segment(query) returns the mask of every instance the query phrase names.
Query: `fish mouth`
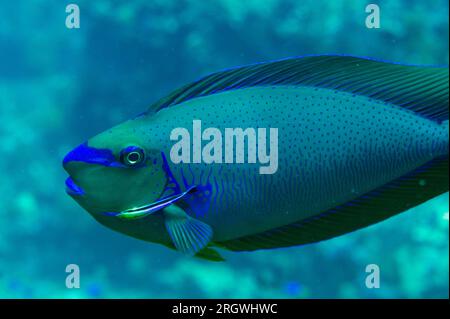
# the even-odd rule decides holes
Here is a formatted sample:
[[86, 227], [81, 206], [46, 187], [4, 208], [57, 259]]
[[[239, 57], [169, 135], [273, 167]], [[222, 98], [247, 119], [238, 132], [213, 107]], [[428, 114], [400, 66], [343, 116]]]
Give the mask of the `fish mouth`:
[[73, 181], [72, 177], [68, 177], [65, 182], [66, 187], [66, 191], [69, 195], [74, 196], [80, 196], [84, 195], [84, 190]]

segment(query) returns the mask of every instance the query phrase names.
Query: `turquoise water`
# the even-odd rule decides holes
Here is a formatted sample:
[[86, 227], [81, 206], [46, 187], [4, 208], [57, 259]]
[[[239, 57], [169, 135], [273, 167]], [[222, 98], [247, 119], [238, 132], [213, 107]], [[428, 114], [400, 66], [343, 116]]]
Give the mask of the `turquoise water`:
[[[0, 153], [0, 170], [3, 176], [0, 186], [0, 298], [180, 298], [184, 297], [253, 298], [448, 298], [449, 278], [449, 216], [448, 193], [381, 223], [319, 244], [250, 253], [221, 252], [227, 261], [223, 263], [213, 263], [186, 257], [165, 248], [118, 234], [98, 224], [65, 193], [64, 182], [66, 175], [61, 166], [61, 159], [71, 148], [90, 137], [145, 110], [150, 104], [173, 89], [216, 70], [255, 62], [309, 54], [342, 53], [412, 64], [448, 65], [448, 1], [380, 1], [381, 23], [379, 30], [365, 27], [365, 1], [230, 0], [208, 1], [73, 1], [80, 6], [80, 29], [68, 29], [65, 25], [67, 3], [60, 1], [19, 0], [0, 2]], [[80, 267], [81, 285], [79, 289], [66, 289], [67, 264], [76, 264]], [[365, 284], [368, 264], [377, 264], [380, 270], [380, 289], [368, 289]]]

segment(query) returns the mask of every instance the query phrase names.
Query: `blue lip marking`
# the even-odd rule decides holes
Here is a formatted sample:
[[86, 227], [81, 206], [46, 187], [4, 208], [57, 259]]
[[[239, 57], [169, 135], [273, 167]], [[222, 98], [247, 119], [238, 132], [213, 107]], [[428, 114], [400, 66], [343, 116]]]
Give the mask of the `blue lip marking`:
[[63, 166], [65, 166], [70, 162], [81, 162], [106, 166], [111, 167], [126, 167], [122, 164], [117, 162], [111, 150], [107, 149], [98, 149], [88, 146], [87, 141], [74, 149], [68, 153], [65, 157], [63, 161]]
[[82, 188], [75, 184], [72, 178], [70, 177], [65, 180], [66, 190], [69, 195], [80, 196], [84, 194], [84, 192]]

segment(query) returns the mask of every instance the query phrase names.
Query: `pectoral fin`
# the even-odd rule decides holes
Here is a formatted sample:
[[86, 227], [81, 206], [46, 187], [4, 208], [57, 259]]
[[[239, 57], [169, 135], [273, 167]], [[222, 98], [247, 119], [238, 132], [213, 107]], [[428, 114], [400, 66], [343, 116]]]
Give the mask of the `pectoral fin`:
[[206, 247], [212, 238], [213, 233], [212, 229], [209, 225], [189, 216], [183, 209], [175, 205], [171, 205], [163, 209], [163, 213], [165, 218], [165, 226], [177, 250], [190, 255], [194, 255], [201, 250]]

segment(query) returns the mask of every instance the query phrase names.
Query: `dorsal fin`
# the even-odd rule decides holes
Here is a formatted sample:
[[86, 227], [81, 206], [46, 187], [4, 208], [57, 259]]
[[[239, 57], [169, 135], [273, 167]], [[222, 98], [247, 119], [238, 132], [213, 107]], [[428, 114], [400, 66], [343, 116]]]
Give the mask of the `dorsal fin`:
[[324, 55], [326, 56], [311, 56], [300, 58], [294, 58], [239, 67], [211, 74], [197, 81], [184, 86], [152, 105], [148, 111], [150, 113], [195, 98], [236, 89], [259, 86], [311, 86], [338, 90], [366, 96], [407, 108], [424, 116], [440, 122], [448, 118], [448, 96], [449, 92], [448, 67], [432, 67], [405, 65], [382, 62], [358, 57]]
[[295, 223], [257, 234], [242, 237], [222, 242], [213, 242], [216, 246], [225, 248], [234, 251], [247, 251], [294, 246], [317, 242], [338, 236], [376, 223], [420, 204], [449, 190], [449, 176], [448, 155], [431, 161], [412, 172], [389, 183], [352, 201], [313, 217], [308, 218]]

